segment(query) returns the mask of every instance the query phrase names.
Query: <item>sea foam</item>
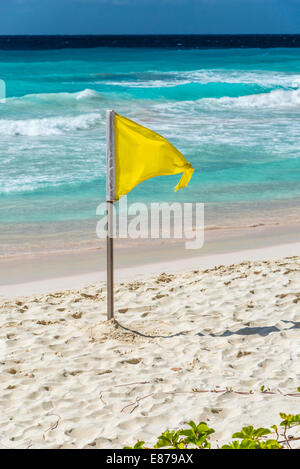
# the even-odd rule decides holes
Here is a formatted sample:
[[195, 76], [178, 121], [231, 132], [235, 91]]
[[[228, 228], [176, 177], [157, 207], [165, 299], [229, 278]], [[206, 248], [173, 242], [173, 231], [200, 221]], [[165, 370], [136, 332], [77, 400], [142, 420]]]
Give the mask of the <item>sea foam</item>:
[[44, 93], [28, 94], [18, 97], [10, 97], [5, 100], [3, 109], [13, 109], [20, 108], [23, 110], [33, 111], [38, 109], [45, 110], [48, 108], [69, 107], [73, 107], [83, 103], [90, 104], [94, 101], [98, 102], [102, 99], [100, 94], [96, 91], [91, 89], [85, 89], [81, 91], [73, 93], [64, 92], [54, 93]]
[[55, 117], [36, 119], [10, 120], [0, 119], [0, 135], [11, 136], [28, 136], [32, 137], [58, 135], [72, 131], [86, 130], [90, 129], [102, 120], [101, 114], [95, 113], [74, 116]]
[[217, 107], [236, 108], [274, 108], [278, 110], [290, 108], [299, 109], [300, 105], [300, 89], [288, 90], [277, 89], [270, 92], [237, 97], [230, 97], [226, 96], [218, 99], [214, 98], [210, 98], [199, 100], [197, 102], [201, 105]]

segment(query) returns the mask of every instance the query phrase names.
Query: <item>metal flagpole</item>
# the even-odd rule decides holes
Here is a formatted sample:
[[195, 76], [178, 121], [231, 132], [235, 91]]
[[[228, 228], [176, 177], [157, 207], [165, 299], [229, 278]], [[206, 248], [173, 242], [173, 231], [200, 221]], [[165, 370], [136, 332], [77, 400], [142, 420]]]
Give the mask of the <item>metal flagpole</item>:
[[106, 110], [106, 140], [107, 138], [106, 161], [107, 172], [106, 181], [106, 193], [107, 215], [107, 320], [114, 318], [114, 294], [113, 292], [114, 288], [113, 284], [114, 282], [113, 259], [113, 211], [114, 207], [113, 207], [115, 192], [115, 156], [114, 121], [115, 113], [111, 110]]

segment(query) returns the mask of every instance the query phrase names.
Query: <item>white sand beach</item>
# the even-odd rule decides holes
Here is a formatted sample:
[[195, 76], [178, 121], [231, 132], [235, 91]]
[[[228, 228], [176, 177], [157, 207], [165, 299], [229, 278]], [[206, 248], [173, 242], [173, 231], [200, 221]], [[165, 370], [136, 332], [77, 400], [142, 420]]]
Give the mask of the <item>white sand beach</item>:
[[[216, 431], [212, 438], [213, 446], [231, 441], [231, 435], [244, 425], [267, 426], [280, 422], [279, 412], [300, 413], [300, 393], [296, 392], [300, 384], [300, 255], [277, 260], [252, 260], [200, 270], [194, 266], [178, 274], [162, 273], [138, 280], [124, 280], [116, 285], [116, 322], [106, 322], [106, 288], [104, 281], [75, 290], [63, 290], [56, 284], [58, 292], [18, 297], [15, 290], [0, 299], [1, 379], [0, 448], [121, 448], [142, 438], [150, 446], [162, 430], [179, 428], [191, 419], [207, 421]], [[269, 392], [260, 392], [261, 385]]]

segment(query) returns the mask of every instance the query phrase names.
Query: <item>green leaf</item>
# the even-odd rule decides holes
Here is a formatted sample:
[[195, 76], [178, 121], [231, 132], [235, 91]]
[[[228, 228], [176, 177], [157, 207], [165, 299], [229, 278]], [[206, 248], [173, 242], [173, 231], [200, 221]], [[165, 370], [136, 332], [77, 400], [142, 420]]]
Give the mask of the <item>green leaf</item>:
[[231, 444], [227, 444], [222, 446], [221, 449], [239, 449], [240, 447], [240, 443], [237, 441], [232, 442]]
[[240, 449], [258, 449], [258, 443], [252, 440], [251, 440], [246, 439], [241, 442]]
[[259, 428], [254, 431], [254, 436], [257, 438], [259, 438], [264, 435], [267, 435], [273, 432], [267, 428]]
[[254, 431], [254, 427], [252, 426], [246, 426], [248, 427], [243, 427], [241, 431], [239, 432], [234, 433], [232, 436], [232, 438], [236, 438], [240, 439], [251, 438], [253, 435]]
[[181, 429], [180, 434], [185, 436], [190, 439], [194, 438], [195, 436], [194, 432], [191, 430], [182, 430]]
[[182, 430], [179, 430], [175, 432], [174, 430], [172, 431], [167, 430], [159, 436], [159, 437], [155, 446], [154, 444], [154, 448], [168, 447], [177, 448], [185, 441], [181, 439], [179, 440], [180, 435]]
[[229, 445], [225, 445], [220, 449], [248, 449], [246, 450], [253, 449], [259, 449], [259, 444], [258, 442], [247, 439], [245, 439], [240, 442], [236, 441], [233, 442]]
[[197, 430], [197, 426], [194, 421], [190, 421], [189, 423], [188, 421], [188, 425], [195, 431]]
[[141, 441], [136, 441], [138, 442], [134, 445], [134, 449], [143, 449], [143, 447], [145, 443], [144, 441], [140, 440]]
[[283, 448], [282, 445], [279, 444], [277, 440], [266, 440], [268, 441], [264, 441], [260, 442], [260, 449], [281, 449]]
[[137, 441], [133, 447], [127, 446], [126, 446], [122, 449], [144, 449], [143, 447], [145, 443], [145, 442], [140, 440], [138, 441]]
[[280, 426], [282, 426], [287, 427], [300, 425], [300, 414], [293, 415], [291, 414], [280, 413], [281, 418], [283, 418], [283, 420], [280, 424]]
[[267, 435], [273, 432], [267, 428], [262, 428], [254, 429], [252, 425], [247, 427], [243, 427], [243, 429], [239, 432], [233, 433], [232, 438], [244, 439], [255, 440], [259, 439], [262, 435]]
[[197, 426], [193, 420], [187, 423], [191, 427], [188, 429], [180, 430], [178, 434], [187, 437], [183, 440], [186, 446], [193, 445], [199, 448], [209, 448], [210, 445], [207, 439], [211, 433], [215, 433], [213, 429], [208, 427], [208, 425], [204, 422], [200, 422]]

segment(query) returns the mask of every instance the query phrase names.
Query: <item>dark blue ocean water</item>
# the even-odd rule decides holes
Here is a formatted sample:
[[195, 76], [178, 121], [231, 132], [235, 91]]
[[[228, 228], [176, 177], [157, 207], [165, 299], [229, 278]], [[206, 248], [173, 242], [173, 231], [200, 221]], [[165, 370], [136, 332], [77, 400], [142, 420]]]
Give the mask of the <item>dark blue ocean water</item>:
[[0, 36], [0, 49], [11, 50], [39, 50], [73, 48], [89, 48], [93, 47], [144, 48], [202, 49], [259, 48], [278, 48], [287, 47], [289, 48], [300, 47], [300, 34], [267, 34], [219, 35], [215, 34], [209, 35], [195, 35], [70, 35], [66, 36], [62, 35], [56, 36]]
[[144, 183], [131, 192], [130, 199], [148, 202], [155, 200], [203, 201], [210, 206], [223, 208], [210, 217], [209, 224], [237, 223], [238, 218], [246, 220], [250, 212], [267, 223], [270, 207], [282, 206], [287, 214], [300, 201], [300, 52], [298, 36], [151, 37], [132, 38], [110, 37], [0, 38], [0, 77], [6, 84], [7, 99], [0, 101], [0, 220], [2, 226], [15, 223], [20, 233], [23, 225], [34, 230], [42, 223], [71, 225], [76, 220], [94, 220], [96, 207], [105, 197], [105, 110], [110, 108], [162, 134], [178, 147], [196, 169], [189, 187], [175, 194], [172, 190], [179, 177], [157, 178]]

